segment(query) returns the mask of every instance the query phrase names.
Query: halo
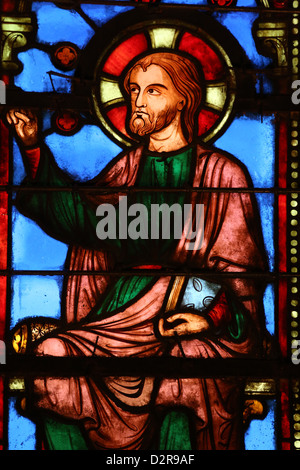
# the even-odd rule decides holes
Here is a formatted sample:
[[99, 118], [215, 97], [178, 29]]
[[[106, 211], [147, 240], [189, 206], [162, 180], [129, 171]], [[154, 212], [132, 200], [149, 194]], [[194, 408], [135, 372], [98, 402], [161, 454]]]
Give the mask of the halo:
[[152, 53], [167, 51], [186, 56], [195, 62], [202, 71], [203, 80], [202, 89], [203, 96], [202, 105], [199, 113], [197, 135], [202, 141], [207, 142], [214, 140], [223, 132], [232, 112], [236, 94], [236, 80], [234, 71], [229, 57], [218, 41], [203, 29], [191, 24], [164, 19], [152, 21], [143, 21], [124, 29], [120, 35], [112, 40], [110, 44], [101, 54], [97, 61], [94, 74], [94, 85], [92, 89], [92, 96], [95, 113], [100, 123], [108, 134], [119, 144], [125, 147], [130, 146], [137, 141], [126, 131], [128, 104], [123, 88], [122, 79], [127, 68], [141, 57]]

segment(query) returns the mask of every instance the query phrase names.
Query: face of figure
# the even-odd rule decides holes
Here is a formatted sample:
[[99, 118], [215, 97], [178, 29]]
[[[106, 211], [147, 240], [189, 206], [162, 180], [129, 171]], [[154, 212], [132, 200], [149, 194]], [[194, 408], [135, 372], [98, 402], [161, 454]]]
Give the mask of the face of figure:
[[185, 100], [178, 92], [174, 86], [170, 76], [162, 68], [152, 63], [145, 71], [138, 65], [131, 71], [129, 84], [132, 112], [130, 122], [130, 128], [132, 132], [141, 136], [159, 131], [169, 126], [180, 113], [184, 105]]

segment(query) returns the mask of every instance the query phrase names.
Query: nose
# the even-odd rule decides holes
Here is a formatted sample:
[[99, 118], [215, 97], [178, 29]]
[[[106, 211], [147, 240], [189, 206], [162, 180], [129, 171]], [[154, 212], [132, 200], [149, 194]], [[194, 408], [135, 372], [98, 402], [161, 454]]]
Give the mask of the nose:
[[144, 94], [140, 91], [138, 95], [137, 94], [136, 102], [137, 103], [135, 103], [138, 108], [145, 107], [146, 107], [146, 104]]

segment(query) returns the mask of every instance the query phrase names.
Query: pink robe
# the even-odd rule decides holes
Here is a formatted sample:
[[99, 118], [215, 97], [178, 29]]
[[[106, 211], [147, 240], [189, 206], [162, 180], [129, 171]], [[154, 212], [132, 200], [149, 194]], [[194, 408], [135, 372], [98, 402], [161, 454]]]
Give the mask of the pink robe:
[[[240, 163], [227, 154], [198, 145], [193, 186], [219, 190], [191, 192], [191, 204], [204, 204], [205, 214], [205, 228], [203, 244], [199, 250], [191, 251], [187, 249], [188, 240], [182, 236], [168, 262], [180, 270], [183, 266], [220, 273], [237, 273], [237, 277], [225, 277], [224, 288], [232, 292], [252, 321], [247, 335], [242, 342], [237, 343], [219, 335], [182, 340], [181, 344], [186, 357], [201, 358], [216, 358], [257, 357], [260, 353], [259, 343], [265, 331], [262, 304], [262, 286], [258, 287], [256, 278], [238, 278], [239, 273], [265, 272], [266, 265], [259, 218], [253, 195], [248, 192], [235, 192], [234, 189], [248, 188], [249, 182]], [[146, 357], [166, 354], [167, 348], [163, 339], [155, 335], [154, 323], [161, 314], [172, 276], [159, 275], [156, 282], [141, 299], [137, 299], [124, 310], [102, 319], [77, 326], [101, 300], [112, 279], [104, 272], [114, 270], [114, 256], [103, 250], [88, 250], [75, 245], [71, 250], [70, 270], [95, 271], [95, 275], [69, 275], [66, 290], [65, 316], [70, 328], [39, 343], [34, 352], [38, 355], [63, 356]], [[106, 377], [96, 382], [89, 377], [35, 379], [36, 406], [52, 411], [61, 416], [81, 421], [92, 444], [96, 449], [145, 449], [156, 431], [153, 412], [147, 406], [153, 396], [154, 378], [126, 377]], [[157, 410], [178, 406], [188, 408], [193, 413], [196, 435], [196, 448], [201, 449], [234, 449], [239, 447], [239, 409], [237, 405], [239, 382], [225, 379], [163, 379], [155, 396]], [[116, 159], [95, 181], [95, 187], [123, 187], [134, 186], [143, 149], [138, 148]], [[121, 190], [113, 196], [91, 193], [89, 197], [90, 203], [96, 206], [103, 202], [112, 202], [121, 195]], [[177, 345], [168, 354], [179, 357], [182, 353]], [[221, 192], [220, 188], [231, 189], [233, 192]]]

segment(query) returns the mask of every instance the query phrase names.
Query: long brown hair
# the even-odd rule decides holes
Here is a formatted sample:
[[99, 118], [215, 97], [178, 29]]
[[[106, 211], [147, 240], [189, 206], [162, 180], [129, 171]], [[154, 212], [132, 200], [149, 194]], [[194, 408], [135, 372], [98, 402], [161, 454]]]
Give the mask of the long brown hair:
[[196, 67], [192, 61], [175, 53], [165, 52], [157, 52], [146, 56], [135, 63], [127, 73], [124, 80], [124, 87], [127, 93], [130, 93], [129, 83], [131, 71], [136, 67], [139, 66], [145, 71], [152, 64], [159, 66], [167, 72], [179, 94], [180, 94], [185, 98], [186, 102], [182, 112], [182, 118], [183, 130], [189, 143], [192, 141], [194, 134], [195, 117], [201, 102], [202, 95], [200, 81], [200, 77]]

